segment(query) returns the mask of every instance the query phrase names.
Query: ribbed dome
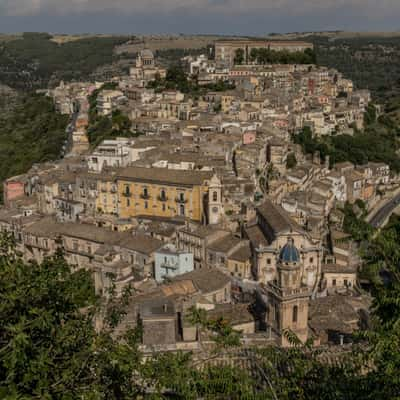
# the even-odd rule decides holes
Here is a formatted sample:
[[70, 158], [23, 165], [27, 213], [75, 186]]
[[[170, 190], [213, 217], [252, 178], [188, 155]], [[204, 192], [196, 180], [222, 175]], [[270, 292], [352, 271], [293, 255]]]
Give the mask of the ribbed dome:
[[295, 246], [294, 243], [293, 239], [289, 239], [287, 244], [281, 249], [280, 256], [280, 260], [285, 263], [296, 263], [300, 261], [300, 256], [299, 252]]
[[145, 49], [141, 50], [140, 54], [142, 58], [154, 58], [154, 56], [153, 52], [149, 49]]

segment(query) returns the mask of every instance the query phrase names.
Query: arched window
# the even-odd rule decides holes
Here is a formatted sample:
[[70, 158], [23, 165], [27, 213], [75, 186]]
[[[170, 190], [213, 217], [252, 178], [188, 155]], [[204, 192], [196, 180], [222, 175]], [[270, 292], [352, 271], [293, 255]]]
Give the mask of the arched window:
[[217, 202], [218, 200], [218, 193], [215, 191], [214, 191], [212, 196], [213, 200], [213, 202]]
[[298, 317], [298, 307], [296, 304], [293, 308], [292, 322], [295, 323], [297, 323]]
[[162, 189], [160, 195], [160, 196], [163, 201], [166, 197], [166, 194], [164, 189]]

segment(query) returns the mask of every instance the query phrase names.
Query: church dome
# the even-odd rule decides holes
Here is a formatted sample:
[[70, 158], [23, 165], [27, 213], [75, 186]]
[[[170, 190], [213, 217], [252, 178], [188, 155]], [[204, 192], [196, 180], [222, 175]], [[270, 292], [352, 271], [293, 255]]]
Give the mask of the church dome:
[[149, 49], [143, 49], [140, 53], [141, 57], [144, 58], [154, 58], [154, 56], [153, 52]]
[[287, 244], [282, 248], [280, 254], [280, 258], [281, 262], [286, 263], [296, 263], [300, 261], [300, 255], [298, 249], [295, 247], [293, 239], [289, 239]]

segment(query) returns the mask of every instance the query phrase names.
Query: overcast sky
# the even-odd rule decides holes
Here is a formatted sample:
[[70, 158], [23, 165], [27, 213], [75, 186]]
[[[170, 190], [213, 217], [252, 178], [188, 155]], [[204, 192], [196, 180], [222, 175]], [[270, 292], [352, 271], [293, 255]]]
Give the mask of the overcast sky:
[[400, 31], [400, 0], [0, 0], [0, 32], [43, 31], [65, 33], [209, 33], [261, 35], [273, 32], [312, 31], [325, 30]]

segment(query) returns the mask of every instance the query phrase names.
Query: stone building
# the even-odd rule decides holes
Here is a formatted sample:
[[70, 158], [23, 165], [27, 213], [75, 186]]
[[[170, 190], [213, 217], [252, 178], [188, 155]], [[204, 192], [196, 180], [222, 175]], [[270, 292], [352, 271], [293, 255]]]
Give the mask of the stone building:
[[216, 66], [218, 69], [231, 68], [234, 64], [235, 54], [238, 49], [243, 49], [244, 63], [246, 64], [250, 63], [250, 54], [252, 49], [264, 48], [277, 51], [285, 50], [291, 52], [305, 51], [307, 49], [313, 49], [313, 44], [305, 42], [295, 41], [272, 41], [262, 40], [257, 41], [248, 39], [249, 40], [220, 40], [215, 43], [215, 56]]
[[261, 282], [266, 283], [276, 280], [278, 275], [278, 266], [280, 263], [280, 256], [282, 248], [286, 245], [289, 239], [293, 242], [295, 247], [299, 249], [301, 282], [314, 292], [317, 290], [321, 275], [321, 266], [323, 258], [323, 249], [321, 243], [311, 237], [309, 233], [292, 220], [280, 206], [274, 205], [268, 198], [256, 211], [257, 215], [256, 219], [256, 223], [250, 224], [245, 228], [245, 232], [251, 243], [254, 256], [253, 261], [254, 274], [257, 280]]
[[286, 335], [286, 331], [290, 331], [296, 334], [299, 339], [304, 343], [308, 337], [308, 305], [311, 293], [309, 288], [302, 281], [302, 262], [299, 250], [295, 246], [293, 238], [289, 238], [285, 246], [284, 245], [279, 253], [277, 265], [277, 278], [267, 284], [267, 299], [268, 297], [266, 320], [267, 324], [279, 338], [279, 342], [281, 346], [288, 346], [291, 344]]
[[[119, 173], [117, 180], [118, 185], [119, 205], [119, 216], [123, 218], [142, 216], [149, 216], [169, 218], [176, 217], [187, 218], [194, 221], [205, 222], [208, 218], [207, 199], [209, 188], [209, 183], [214, 173], [210, 171], [186, 171], [170, 170], [162, 168], [152, 168], [128, 167]], [[212, 214], [219, 214], [221, 208], [218, 208], [216, 213]], [[213, 204], [213, 208], [218, 206]]]

